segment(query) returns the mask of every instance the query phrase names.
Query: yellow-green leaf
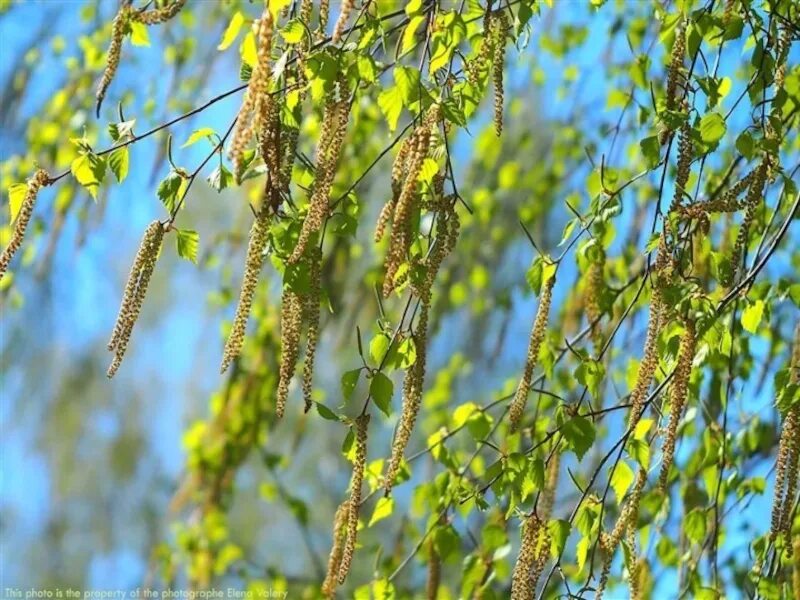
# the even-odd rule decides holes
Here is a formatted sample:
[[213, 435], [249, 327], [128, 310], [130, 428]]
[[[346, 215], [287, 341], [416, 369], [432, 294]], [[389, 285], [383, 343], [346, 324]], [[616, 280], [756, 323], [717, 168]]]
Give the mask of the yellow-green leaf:
[[253, 32], [249, 31], [245, 37], [240, 47], [240, 52], [243, 62], [253, 68], [257, 65], [257, 48], [255, 36]]
[[232, 17], [224, 33], [221, 41], [217, 48], [218, 50], [222, 51], [228, 48], [234, 42], [238, 35], [241, 28], [245, 21], [244, 15], [240, 11], [236, 11]]
[[389, 497], [381, 497], [378, 501], [368, 524], [369, 527], [382, 520], [392, 515], [394, 503], [393, 498]]
[[198, 141], [202, 139], [210, 136], [215, 133], [214, 129], [207, 127], [196, 130], [193, 132], [187, 140], [180, 148], [184, 148], [192, 145]]
[[10, 223], [13, 223], [19, 212], [27, 191], [27, 185], [23, 183], [17, 183], [12, 185], [8, 188], [10, 217]]
[[134, 46], [142, 46], [146, 47], [150, 46], [149, 35], [146, 26], [142, 23], [134, 21], [130, 22], [131, 32], [131, 41]]
[[116, 149], [109, 155], [108, 162], [110, 168], [119, 183], [123, 182], [127, 176], [129, 171], [129, 154], [128, 147], [124, 146]]
[[763, 300], [758, 300], [750, 305], [742, 311], [741, 322], [743, 328], [751, 334], [755, 334], [762, 319], [765, 305]]
[[188, 260], [196, 264], [199, 245], [199, 235], [196, 231], [190, 230], [185, 230], [177, 229], [176, 246], [178, 254], [180, 257]]
[[611, 485], [620, 504], [634, 479], [634, 473], [630, 466], [624, 461], [620, 461], [614, 470], [611, 481]]

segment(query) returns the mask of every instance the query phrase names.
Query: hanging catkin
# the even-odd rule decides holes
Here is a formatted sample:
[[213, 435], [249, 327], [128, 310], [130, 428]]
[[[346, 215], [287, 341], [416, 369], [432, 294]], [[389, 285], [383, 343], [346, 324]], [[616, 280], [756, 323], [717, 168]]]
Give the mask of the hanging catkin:
[[288, 285], [284, 284], [281, 309], [281, 355], [279, 371], [279, 379], [276, 402], [276, 416], [280, 418], [284, 413], [289, 391], [289, 385], [295, 371], [299, 355], [299, 348], [301, 335], [303, 306], [299, 295], [290, 289]]
[[[770, 539], [774, 540], [780, 532], [784, 532], [787, 543], [790, 538], [793, 505], [797, 489], [800, 454], [800, 405], [794, 403], [787, 411], [783, 419], [775, 468], [776, 472], [771, 520]], [[795, 330], [793, 350], [789, 365], [790, 377], [790, 385], [800, 385], [800, 323]], [[791, 553], [792, 549], [790, 544], [787, 548]]]
[[[630, 395], [631, 409], [629, 415], [629, 429], [633, 430], [641, 417], [644, 410], [646, 397], [650, 387], [658, 363], [657, 340], [659, 334], [663, 309], [660, 290], [657, 283], [651, 298], [649, 317], [643, 356], [638, 369], [634, 387]], [[659, 251], [660, 256], [666, 252], [662, 246]]]
[[730, 278], [722, 282], [726, 287], [732, 285], [736, 282], [738, 272], [748, 241], [750, 227], [763, 197], [764, 188], [766, 184], [769, 168], [769, 161], [765, 157], [759, 165], [755, 176], [750, 184], [745, 201], [745, 213], [738, 232], [730, 260], [731, 270]]
[[603, 345], [603, 336], [600, 321], [602, 314], [600, 299], [605, 285], [603, 273], [606, 258], [604, 250], [598, 246], [597, 256], [592, 257], [586, 275], [586, 283], [584, 291], [584, 304], [588, 323], [591, 328], [591, 335], [596, 354], [599, 354]]
[[317, 246], [311, 253], [310, 261], [309, 284], [310, 288], [303, 300], [303, 307], [304, 317], [307, 324], [306, 345], [306, 351], [303, 368], [303, 381], [302, 386], [305, 405], [305, 412], [309, 411], [312, 406], [313, 376], [319, 326], [321, 290], [321, 251]]
[[693, 320], [687, 319], [684, 325], [685, 329], [681, 339], [679, 351], [675, 373], [670, 392], [670, 417], [662, 449], [663, 458], [659, 478], [659, 487], [663, 493], [666, 488], [667, 480], [673, 460], [678, 426], [683, 414], [688, 394], [689, 381], [696, 348], [696, 328]]
[[27, 228], [30, 221], [37, 197], [40, 190], [43, 186], [49, 185], [49, 177], [46, 171], [39, 168], [27, 182], [27, 188], [16, 219], [9, 244], [0, 256], [0, 281], [4, 275], [13, 257], [22, 245]]
[[267, 211], [267, 207], [263, 207], [251, 226], [245, 264], [243, 279], [238, 303], [231, 330], [224, 349], [220, 372], [225, 372], [230, 365], [240, 354], [243, 344], [247, 324], [264, 259], [264, 253], [268, 238], [270, 221]]
[[534, 598], [536, 586], [546, 563], [549, 554], [550, 544], [550, 535], [546, 523], [536, 515], [532, 515], [525, 518], [522, 524], [520, 533], [521, 541], [519, 553], [512, 574], [511, 600], [529, 600]]
[[303, 255], [309, 242], [313, 236], [320, 233], [330, 210], [330, 193], [333, 185], [338, 163], [346, 133], [350, 110], [350, 91], [345, 77], [341, 76], [337, 82], [339, 96], [338, 101], [333, 91], [327, 96], [322, 123], [322, 127], [317, 148], [317, 160], [314, 185], [306, 215], [295, 248], [288, 261], [291, 264], [296, 263]]
[[338, 44], [341, 40], [345, 32], [349, 18], [355, 6], [355, 0], [342, 0], [340, 14], [335, 25], [331, 40], [333, 44]]
[[[666, 89], [666, 98], [665, 107], [667, 111], [675, 110], [678, 105], [677, 96], [678, 90], [683, 78], [684, 56], [686, 49], [686, 27], [687, 23], [685, 18], [682, 17], [676, 28], [674, 41], [671, 53], [670, 63], [668, 67]], [[666, 142], [669, 132], [666, 128], [660, 132], [659, 140], [661, 144]]]
[[338, 581], [338, 575], [340, 567], [347, 534], [347, 523], [349, 512], [349, 500], [346, 500], [340, 504], [335, 513], [333, 527], [333, 536], [332, 545], [328, 560], [326, 575], [321, 588], [323, 596], [329, 599], [335, 598], [335, 593]]
[[161, 8], [148, 10], [136, 11], [132, 12], [132, 19], [147, 25], [151, 25], [163, 23], [171, 19], [177, 15], [186, 3], [186, 0], [173, 0], [173, 2]]
[[351, 494], [348, 507], [346, 539], [338, 574], [338, 584], [343, 584], [349, 572], [354, 554], [357, 535], [359, 510], [361, 502], [363, 476], [366, 464], [367, 440], [367, 430], [370, 417], [369, 413], [358, 416], [355, 422], [355, 457], [351, 482]]
[[[601, 533], [600, 544], [605, 553], [601, 571], [601, 575], [596, 589], [595, 600], [601, 600], [606, 587], [614, 554], [621, 541], [624, 534], [630, 529], [635, 530], [638, 521], [640, 501], [647, 479], [647, 471], [640, 467], [634, 484], [629, 492], [627, 500], [621, 510], [611, 534]], [[634, 535], [630, 531], [629, 536]]]
[[540, 349], [545, 337], [555, 279], [554, 273], [542, 286], [538, 310], [530, 335], [527, 355], [522, 377], [519, 383], [509, 410], [510, 427], [512, 432], [517, 430], [520, 425], [531, 386], [533, 373], [537, 363]]
[[98, 116], [107, 91], [115, 75], [119, 65], [123, 39], [128, 26], [131, 13], [131, 8], [129, 3], [123, 3], [114, 19], [112, 23], [112, 30], [111, 41], [107, 53], [106, 66], [99, 82], [96, 94], [96, 112]]
[[474, 59], [470, 61], [466, 64], [466, 74], [468, 83], [474, 87], [478, 87], [480, 83], [480, 76], [492, 59], [494, 55], [494, 36], [492, 35], [494, 28], [493, 23], [494, 13], [488, 12], [484, 16], [483, 31], [483, 35], [481, 41], [481, 45]]
[[493, 39], [492, 47], [493, 53], [492, 76], [494, 88], [494, 128], [497, 136], [501, 136], [503, 125], [503, 114], [504, 94], [503, 81], [505, 65], [506, 39], [509, 26], [505, 12], [499, 11], [492, 20], [492, 30], [491, 34]]
[[113, 377], [120, 365], [126, 351], [132, 330], [138, 318], [149, 283], [162, 245], [164, 229], [162, 224], [157, 220], [151, 223], [145, 231], [127, 281], [118, 316], [108, 346], [109, 351], [113, 351], [115, 355], [106, 375], [110, 378]]
[[437, 600], [441, 577], [441, 558], [436, 549], [435, 544], [435, 540], [432, 536], [428, 543], [428, 555], [426, 587], [426, 596], [427, 600]]
[[229, 152], [229, 156], [233, 164], [235, 178], [239, 181], [242, 175], [242, 163], [244, 153], [254, 133], [263, 130], [263, 121], [268, 112], [268, 105], [272, 103], [269, 93], [269, 86], [271, 75], [270, 61], [274, 26], [274, 22], [270, 9], [266, 7], [261, 17], [257, 22], [257, 60], [248, 83], [238, 115]]
[[326, 32], [328, 24], [330, 11], [330, 0], [320, 0], [319, 21], [319, 28], [318, 37], [323, 38]]
[[417, 296], [420, 300], [420, 312], [418, 321], [412, 336], [416, 350], [416, 360], [406, 371], [403, 383], [403, 398], [400, 418], [394, 438], [384, 483], [385, 496], [390, 494], [401, 466], [404, 454], [414, 427], [421, 403], [425, 379], [428, 323], [431, 298], [431, 290], [437, 273], [444, 259], [454, 249], [460, 227], [457, 215], [451, 202], [446, 210], [440, 213], [436, 239], [433, 248], [422, 264], [426, 269], [425, 277], [419, 287], [415, 289]]

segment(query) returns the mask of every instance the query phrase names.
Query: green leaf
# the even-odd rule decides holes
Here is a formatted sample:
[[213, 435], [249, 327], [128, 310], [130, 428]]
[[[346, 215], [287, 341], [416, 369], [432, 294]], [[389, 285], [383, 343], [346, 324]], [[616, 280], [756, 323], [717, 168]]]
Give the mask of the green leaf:
[[439, 167], [436, 161], [431, 158], [427, 157], [424, 160], [418, 177], [418, 181], [430, 185], [432, 182], [435, 176], [439, 171]]
[[565, 520], [550, 520], [547, 526], [551, 539], [551, 555], [555, 560], [562, 553], [564, 549], [571, 530], [571, 525], [569, 521]]
[[129, 170], [129, 151], [127, 147], [120, 147], [109, 154], [108, 161], [109, 167], [119, 183], [122, 183], [127, 177]]
[[10, 223], [13, 223], [19, 212], [27, 191], [27, 185], [24, 183], [17, 183], [11, 185], [8, 189], [9, 199]]
[[743, 131], [737, 138], [735, 145], [736, 149], [748, 160], [753, 158], [756, 146], [752, 136], [748, 131]]
[[421, 81], [420, 72], [416, 68], [404, 66], [397, 66], [394, 70], [394, 80], [401, 95], [403, 105], [408, 107], [418, 99], [420, 90]]
[[380, 109], [387, 121], [389, 128], [392, 132], [396, 129], [399, 118], [403, 108], [403, 98], [402, 94], [397, 86], [392, 86], [381, 91], [378, 97], [377, 101]]
[[176, 229], [177, 236], [176, 239], [176, 247], [179, 256], [196, 264], [199, 246], [199, 234], [193, 230], [188, 230]]
[[658, 136], [651, 136], [640, 140], [640, 146], [646, 163], [649, 168], [655, 168], [658, 164], [660, 160], [660, 145]]
[[319, 402], [315, 402], [316, 407], [318, 412], [320, 416], [327, 420], [335, 421], [339, 420], [338, 416], [329, 408], [325, 405]]
[[381, 365], [388, 350], [390, 345], [390, 340], [388, 336], [382, 332], [375, 335], [370, 342], [369, 351], [370, 357], [375, 364], [376, 365]]
[[216, 133], [214, 129], [206, 127], [194, 131], [187, 140], [180, 148], [185, 148], [192, 145], [198, 141], [204, 138], [208, 138], [212, 136]]
[[580, 460], [595, 441], [596, 432], [594, 426], [591, 421], [584, 417], [576, 416], [566, 421], [562, 428], [562, 433], [572, 451], [573, 451]]
[[234, 42], [238, 35], [241, 28], [245, 21], [244, 15], [240, 11], [236, 11], [232, 17], [224, 33], [221, 41], [217, 48], [220, 52], [226, 49]]
[[373, 376], [370, 383], [370, 394], [378, 408], [388, 417], [391, 413], [391, 401], [393, 394], [393, 383], [386, 375], [380, 372], [376, 372]]
[[362, 369], [359, 368], [348, 371], [343, 374], [341, 378], [341, 389], [343, 397], [346, 401], [350, 400], [357, 385]]
[[210, 186], [218, 192], [220, 192], [229, 186], [233, 179], [232, 173], [223, 165], [219, 165], [209, 176], [207, 180]]
[[89, 191], [93, 199], [96, 199], [98, 188], [103, 179], [105, 174], [106, 164], [102, 158], [90, 153], [85, 153], [76, 158], [71, 164], [71, 171], [76, 180]]
[[306, 35], [306, 28], [299, 19], [291, 19], [281, 31], [281, 35], [288, 44], [296, 44], [303, 40]]
[[393, 513], [394, 501], [392, 497], [381, 497], [376, 504], [372, 515], [368, 524], [368, 528], [376, 523], [388, 517]]
[[157, 195], [166, 208], [170, 213], [174, 210], [182, 184], [183, 179], [179, 173], [172, 169], [165, 179], [161, 181], [157, 189]]
[[412, 366], [416, 362], [417, 354], [415, 343], [413, 339], [409, 337], [403, 340], [398, 347], [397, 352], [399, 361], [398, 366], [401, 368], [406, 369]]
[[702, 140], [710, 144], [715, 144], [723, 137], [727, 129], [726, 124], [722, 116], [717, 113], [709, 113], [702, 118], [700, 124], [700, 135]]
[[634, 480], [634, 473], [630, 466], [624, 461], [619, 461], [613, 471], [613, 474], [611, 480], [611, 485], [617, 498], [617, 502], [621, 504], [624, 497]]
[[744, 309], [741, 316], [741, 324], [746, 331], [752, 334], [756, 333], [763, 316], [765, 304], [763, 300], [758, 300]]
[[255, 67], [257, 63], [257, 48], [255, 34], [250, 30], [246, 35], [240, 47], [240, 53], [242, 61], [250, 67], [251, 69]]
[[695, 508], [688, 513], [684, 520], [684, 530], [689, 540], [697, 544], [701, 543], [705, 537], [706, 533], [707, 522], [705, 511], [703, 508]]
[[147, 28], [144, 24], [136, 21], [130, 21], [131, 35], [131, 41], [134, 46], [139, 46], [148, 47], [150, 44]]

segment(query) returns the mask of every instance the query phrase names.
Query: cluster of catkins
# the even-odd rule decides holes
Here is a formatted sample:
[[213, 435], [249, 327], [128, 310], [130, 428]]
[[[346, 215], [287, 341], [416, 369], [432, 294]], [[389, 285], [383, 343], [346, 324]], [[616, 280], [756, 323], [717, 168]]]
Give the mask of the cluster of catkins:
[[666, 488], [669, 473], [673, 460], [678, 426], [683, 414], [688, 394], [689, 384], [697, 342], [697, 335], [695, 322], [691, 319], [686, 319], [684, 323], [684, 331], [682, 335], [679, 350], [674, 376], [670, 391], [670, 417], [663, 444], [662, 452], [663, 456], [659, 479], [659, 487], [663, 492]]
[[107, 374], [109, 378], [114, 376], [120, 365], [127, 348], [131, 333], [140, 313], [144, 298], [161, 249], [164, 232], [164, 225], [156, 219], [146, 228], [128, 277], [116, 322], [108, 346], [108, 350], [114, 352], [114, 357], [108, 369]]
[[425, 270], [425, 276], [413, 290], [419, 301], [419, 317], [412, 335], [417, 354], [416, 360], [406, 371], [403, 383], [403, 395], [400, 419], [394, 436], [391, 453], [384, 479], [384, 489], [386, 496], [390, 494], [402, 464], [403, 457], [416, 421], [421, 404], [426, 368], [426, 356], [428, 324], [431, 300], [431, 290], [437, 273], [444, 259], [454, 249], [460, 228], [458, 217], [454, 205], [454, 197], [444, 197], [440, 202], [441, 210], [438, 214], [437, 235], [427, 256], [422, 260], [421, 265]]
[[321, 589], [326, 598], [334, 598], [337, 585], [343, 584], [350, 570], [354, 554], [357, 537], [359, 511], [362, 500], [362, 487], [364, 471], [366, 467], [367, 443], [368, 426], [370, 418], [369, 414], [364, 413], [355, 418], [355, 434], [354, 438], [355, 448], [355, 454], [350, 487], [350, 497], [338, 508], [334, 521], [333, 544], [329, 557], [327, 573]]
[[529, 394], [535, 368], [538, 361], [539, 352], [545, 336], [552, 298], [552, 293], [555, 282], [554, 274], [542, 284], [540, 300], [536, 316], [530, 335], [527, 355], [522, 377], [519, 383], [510, 407], [509, 416], [511, 431], [516, 431], [520, 426]]
[[315, 178], [307, 213], [303, 222], [296, 246], [287, 261], [291, 264], [297, 263], [304, 255], [309, 242], [320, 235], [331, 208], [330, 196], [347, 129], [351, 105], [350, 88], [345, 74], [340, 74], [334, 87], [329, 91], [325, 101], [325, 105], [318, 144], [315, 169]]
[[21, 246], [29, 223], [31, 218], [36, 200], [40, 189], [50, 183], [49, 176], [46, 171], [39, 168], [27, 182], [27, 188], [16, 219], [9, 244], [0, 256], [0, 280], [5, 274], [12, 259]]
[[[775, 469], [776, 471], [770, 533], [770, 539], [774, 541], [781, 532], [784, 536], [788, 556], [792, 554], [794, 550], [791, 540], [792, 517], [798, 489], [798, 472], [800, 468], [800, 404], [795, 402], [788, 409], [783, 420]], [[794, 343], [789, 367], [791, 384], [800, 386], [800, 323], [795, 330]]]
[[387, 225], [391, 222], [390, 244], [385, 261], [385, 275], [383, 285], [383, 294], [387, 298], [395, 288], [403, 283], [405, 275], [399, 269], [408, 258], [411, 246], [414, 240], [412, 228], [413, 216], [419, 207], [420, 191], [419, 177], [425, 160], [430, 155], [432, 148], [432, 138], [440, 119], [440, 108], [437, 103], [430, 107], [413, 133], [403, 141], [393, 164], [391, 174], [392, 197], [383, 207], [378, 218], [375, 234], [375, 241], [379, 242], [383, 238]]
[[312, 407], [313, 376], [318, 337], [321, 290], [321, 251], [317, 246], [309, 251], [309, 285], [307, 291], [300, 293], [285, 285], [282, 297], [281, 316], [281, 355], [277, 395], [276, 414], [279, 417], [283, 416], [289, 391], [289, 385], [294, 375], [300, 352], [300, 346], [303, 324], [306, 323], [306, 351], [303, 371], [302, 390], [304, 398], [304, 409], [306, 413]]
[[187, 0], [174, 0], [173, 2], [161, 8], [146, 10], [134, 10], [128, 1], [123, 2], [112, 23], [112, 32], [111, 41], [107, 53], [106, 66], [99, 82], [96, 94], [96, 111], [98, 115], [107, 91], [117, 71], [120, 60], [122, 44], [124, 37], [129, 31], [131, 22], [137, 22], [147, 25], [161, 24], [173, 18], [184, 6]]
[[521, 528], [521, 542], [518, 557], [512, 575], [511, 600], [529, 600], [535, 596], [535, 590], [549, 555], [551, 542], [547, 522], [535, 515], [531, 515], [524, 519]]

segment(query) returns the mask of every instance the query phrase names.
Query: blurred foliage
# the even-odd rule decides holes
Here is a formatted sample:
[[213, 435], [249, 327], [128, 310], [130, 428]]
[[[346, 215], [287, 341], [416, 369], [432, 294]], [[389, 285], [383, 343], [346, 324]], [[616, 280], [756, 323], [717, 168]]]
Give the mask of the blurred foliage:
[[[800, 304], [798, 205], [800, 77], [797, 5], [789, 0], [754, 2], [374, 1], [331, 3], [328, 23], [320, 4], [299, 0], [202, 2], [163, 0], [148, 3], [58, 3], [0, 2], [3, 32], [39, 26], [30, 44], [16, 37], [2, 94], [3, 153], [0, 174], [10, 213], [0, 229], [2, 248], [26, 238], [0, 285], [5, 321], [2, 365], [15, 394], [3, 428], [33, 433], [44, 457], [52, 504], [39, 544], [15, 535], [38, 566], [16, 575], [31, 586], [89, 585], [100, 558], [123, 548], [148, 562], [142, 585], [289, 591], [292, 597], [318, 598], [332, 544], [334, 568], [352, 550], [356, 557], [339, 590], [341, 597], [538, 598], [607, 596], [716, 598], [732, 594], [784, 599], [798, 594], [798, 461], [800, 457], [800, 341], [791, 344]], [[62, 298], [109, 324], [117, 306], [93, 304], [80, 290], [79, 266], [86, 256], [119, 292], [145, 222], [159, 218], [165, 239], [151, 276], [134, 266], [127, 289], [142, 305], [123, 303], [119, 320], [132, 340], [118, 382], [103, 379], [96, 331], [76, 340]], [[186, 412], [182, 474], [161, 465], [149, 446], [167, 405]], [[225, 338], [235, 339], [243, 316], [247, 325], [240, 352], [218, 380], [215, 369]], [[337, 506], [349, 498], [347, 532], [331, 531]], [[47, 339], [54, 321], [71, 333], [66, 351]], [[38, 198], [29, 181], [39, 167], [49, 176]], [[369, 414], [368, 439], [358, 436], [358, 416]], [[214, 336], [188, 335], [211, 322]], [[114, 224], [103, 251], [95, 241]], [[213, 385], [207, 411], [198, 406]], [[376, 242], [374, 223], [388, 232]]]

